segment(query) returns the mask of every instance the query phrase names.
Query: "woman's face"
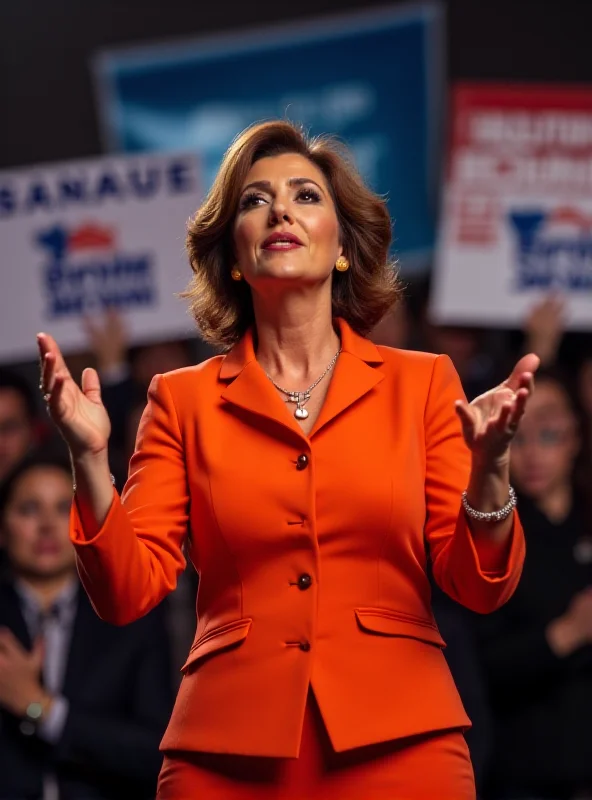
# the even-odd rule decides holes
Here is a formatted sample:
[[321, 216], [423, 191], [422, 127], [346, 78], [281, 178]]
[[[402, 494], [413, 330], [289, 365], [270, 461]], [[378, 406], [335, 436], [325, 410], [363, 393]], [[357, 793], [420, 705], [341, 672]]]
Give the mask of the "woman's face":
[[262, 158], [251, 167], [243, 185], [234, 226], [234, 241], [236, 264], [254, 290], [271, 286], [280, 287], [279, 281], [304, 287], [329, 281], [335, 262], [342, 252], [338, 219], [332, 197], [323, 174], [311, 161], [301, 155], [288, 153], [277, 156]]
[[563, 389], [553, 381], [543, 381], [536, 387], [511, 447], [511, 471], [516, 488], [534, 500], [541, 499], [550, 492], [570, 482], [574, 463], [579, 447], [579, 436], [577, 423]]
[[69, 515], [72, 498], [72, 480], [61, 468], [45, 465], [30, 468], [18, 478], [11, 494], [2, 519], [2, 540], [14, 572], [25, 577], [42, 578], [54, 578], [75, 570], [75, 552], [69, 538]]

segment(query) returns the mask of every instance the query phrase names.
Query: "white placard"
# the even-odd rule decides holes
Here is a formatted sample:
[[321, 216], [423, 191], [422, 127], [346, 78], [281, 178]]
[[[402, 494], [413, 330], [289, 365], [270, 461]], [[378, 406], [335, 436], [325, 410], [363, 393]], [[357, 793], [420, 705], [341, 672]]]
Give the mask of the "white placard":
[[49, 331], [67, 354], [87, 348], [81, 316], [101, 313], [108, 305], [122, 310], [132, 343], [193, 335], [195, 330], [184, 303], [175, 295], [187, 285], [191, 273], [184, 247], [186, 223], [199, 204], [201, 191], [197, 159], [192, 154], [109, 157], [0, 172], [0, 362], [23, 360], [36, 357], [36, 331]]
[[452, 149], [437, 250], [431, 308], [431, 317], [436, 323], [519, 327], [534, 304], [552, 291], [564, 295], [567, 305], [567, 326], [573, 329], [592, 329], [592, 89], [462, 85], [454, 93]]

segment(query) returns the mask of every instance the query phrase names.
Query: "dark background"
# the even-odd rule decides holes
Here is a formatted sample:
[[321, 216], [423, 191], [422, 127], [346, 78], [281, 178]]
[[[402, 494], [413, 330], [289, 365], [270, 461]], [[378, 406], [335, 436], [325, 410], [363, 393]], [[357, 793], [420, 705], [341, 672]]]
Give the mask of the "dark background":
[[[0, 120], [0, 168], [96, 155], [102, 152], [89, 57], [101, 47], [197, 36], [210, 32], [242, 28], [335, 12], [402, 3], [365, 3], [361, 0], [301, 0], [296, 4], [265, 0], [147, 0], [143, 3], [112, 0], [17, 0], [0, 2], [0, 108], [7, 109]], [[446, 57], [448, 80], [469, 79], [592, 83], [592, 3], [587, 0], [541, 0], [450, 0], [442, 3], [447, 18]], [[296, 70], [298, 65], [278, 64], [277, 69]], [[344, 53], [344, 58], [356, 58], [356, 53]]]

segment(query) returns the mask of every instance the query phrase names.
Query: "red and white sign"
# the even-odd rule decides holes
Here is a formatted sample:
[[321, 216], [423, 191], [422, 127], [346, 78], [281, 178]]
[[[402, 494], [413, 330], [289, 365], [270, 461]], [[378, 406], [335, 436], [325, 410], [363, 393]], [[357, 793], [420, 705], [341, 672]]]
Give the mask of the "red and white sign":
[[592, 88], [461, 84], [453, 91], [451, 151], [436, 253], [431, 310], [433, 321], [444, 324], [520, 326], [532, 305], [550, 292], [563, 293], [567, 302], [569, 328], [592, 329]]

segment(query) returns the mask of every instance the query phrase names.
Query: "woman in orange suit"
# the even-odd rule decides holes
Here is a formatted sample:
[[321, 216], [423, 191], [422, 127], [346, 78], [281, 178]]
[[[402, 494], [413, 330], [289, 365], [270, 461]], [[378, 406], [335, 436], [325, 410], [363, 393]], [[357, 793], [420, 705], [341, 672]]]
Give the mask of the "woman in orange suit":
[[39, 334], [43, 391], [51, 414], [70, 448], [76, 486], [70, 524], [81, 579], [99, 616], [121, 626], [145, 614], [173, 589], [184, 564], [183, 544], [199, 574], [198, 625], [171, 720], [161, 746], [165, 756], [157, 793], [160, 800], [278, 798], [358, 800], [467, 800], [474, 797], [474, 782], [463, 731], [469, 724], [443, 655], [444, 644], [432, 615], [426, 567], [428, 545], [436, 580], [450, 596], [477, 612], [488, 613], [508, 600], [519, 579], [524, 553], [523, 535], [508, 480], [508, 447], [531, 391], [537, 356], [524, 356], [507, 381], [468, 404], [449, 358], [376, 346], [363, 337], [394, 303], [399, 289], [388, 256], [391, 224], [383, 200], [371, 193], [331, 139], [310, 139], [287, 122], [271, 122], [249, 128], [230, 147], [209, 195], [189, 225], [188, 246], [194, 279], [187, 292], [201, 334], [225, 353], [201, 364], [153, 378], [122, 497], [112, 487], [106, 451], [110, 427], [95, 370], [86, 370], [77, 388], [52, 337]]

